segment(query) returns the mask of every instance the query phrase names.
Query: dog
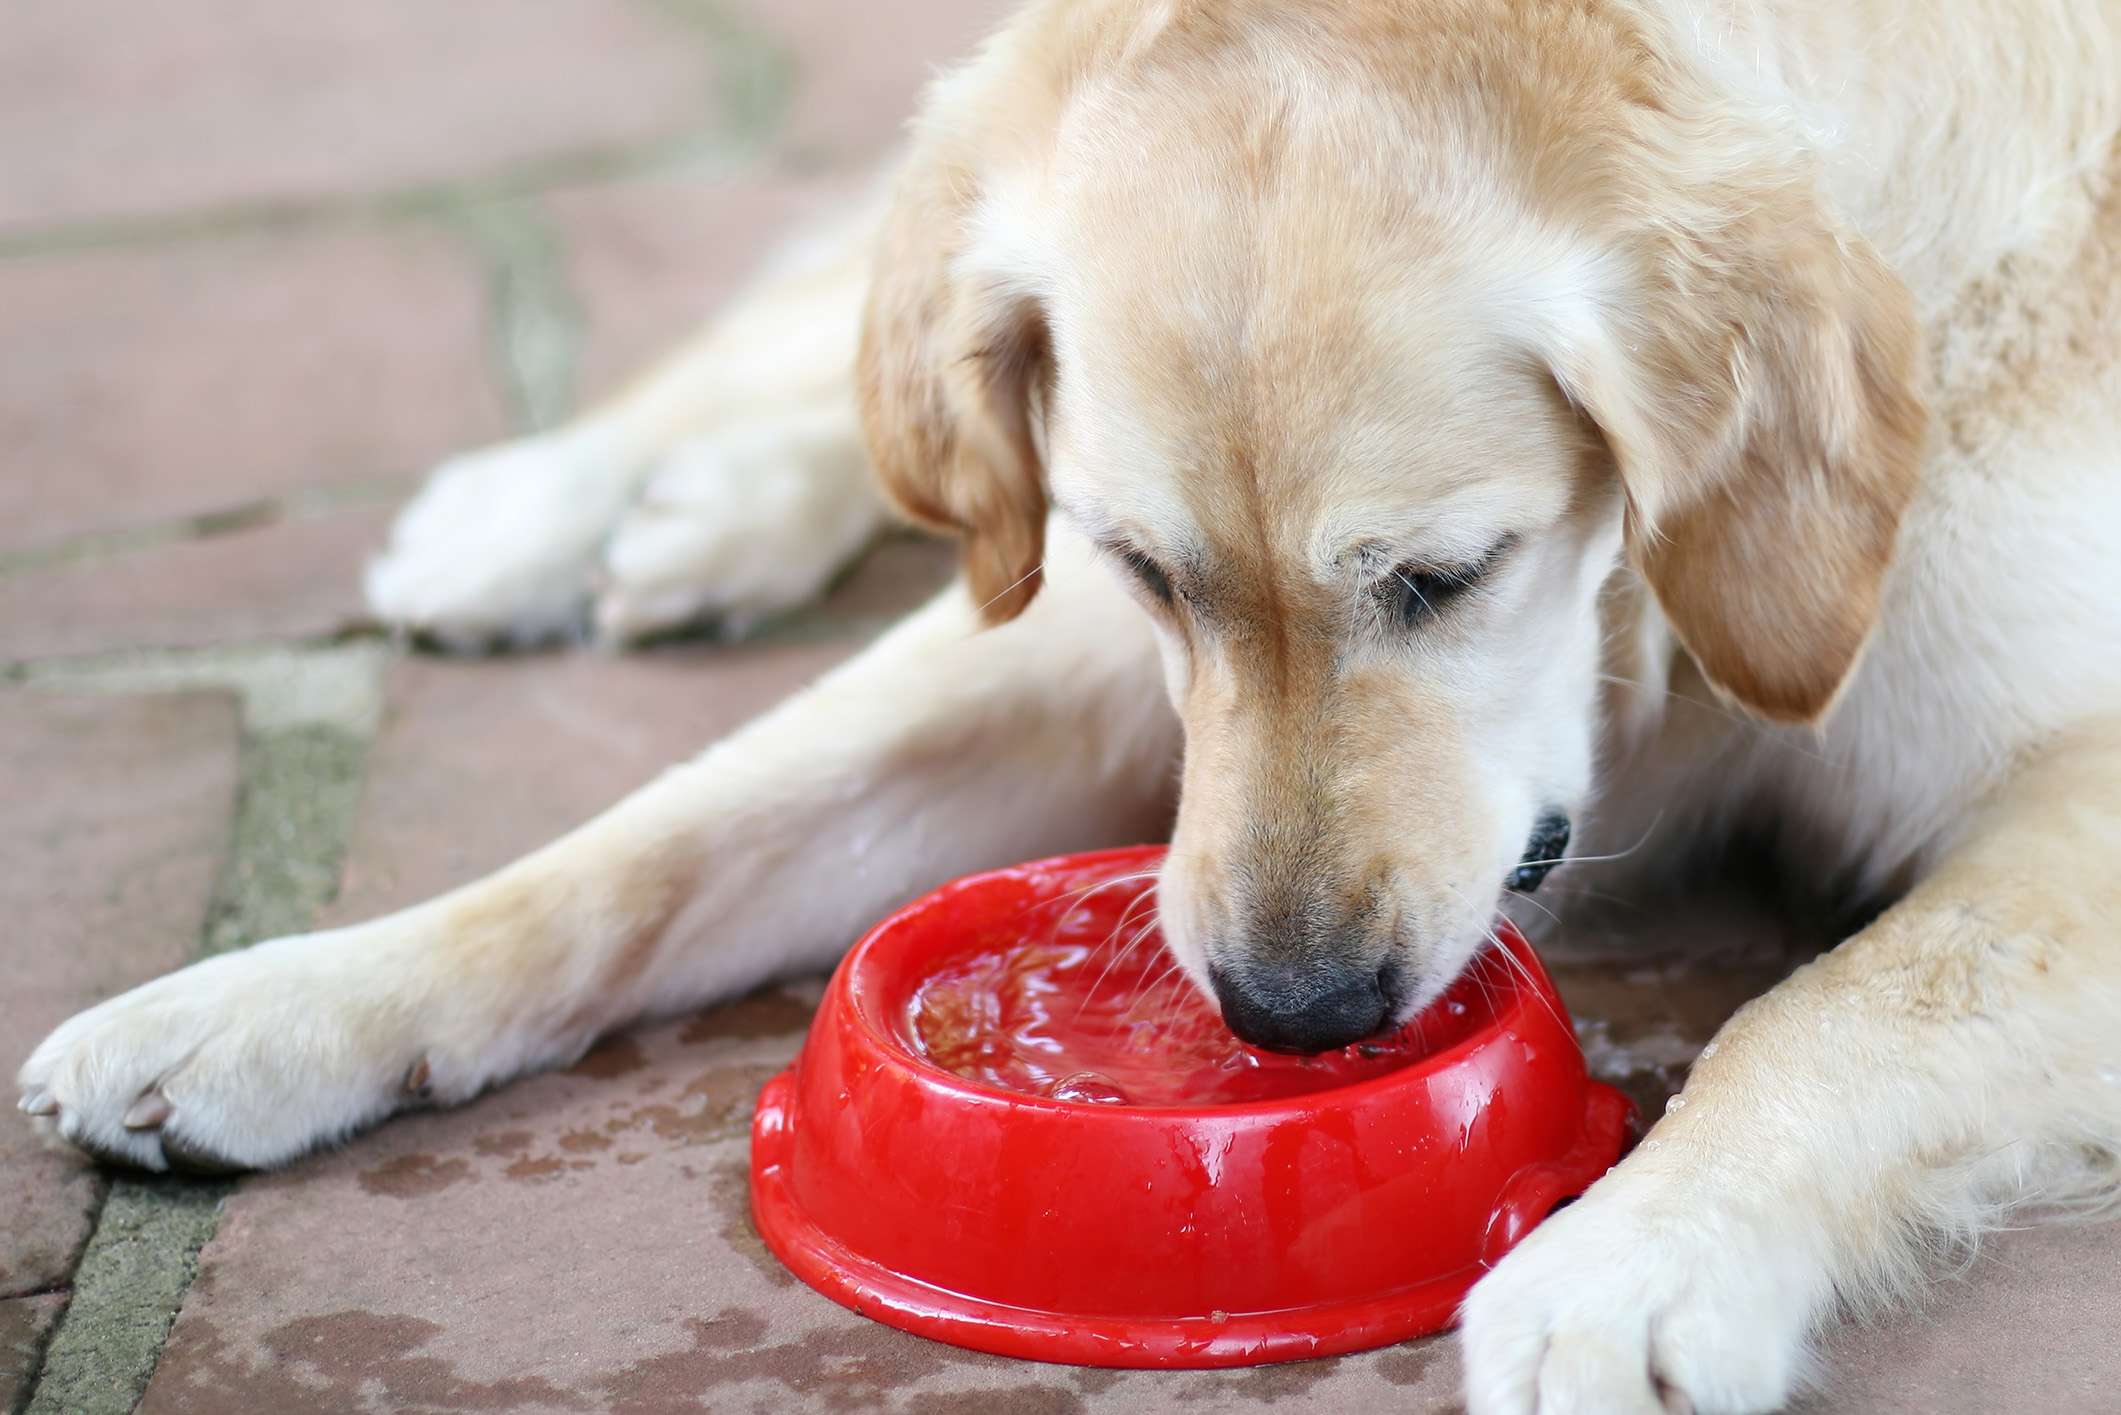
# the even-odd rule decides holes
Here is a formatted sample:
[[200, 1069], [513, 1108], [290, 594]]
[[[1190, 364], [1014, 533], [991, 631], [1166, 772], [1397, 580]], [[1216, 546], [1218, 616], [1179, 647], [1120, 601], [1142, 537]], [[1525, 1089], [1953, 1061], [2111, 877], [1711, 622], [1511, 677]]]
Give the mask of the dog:
[[1564, 857], [1622, 845], [1645, 880], [1699, 841], [1770, 828], [1790, 872], [1882, 908], [1727, 1024], [1633, 1153], [1484, 1276], [1461, 1313], [1473, 1411], [1768, 1410], [1800, 1389], [1818, 1325], [1909, 1292], [1934, 1256], [2020, 1207], [2094, 1211], [2121, 1190], [2121, 887], [2100, 860], [2121, 822], [2121, 12], [2098, 0], [1578, 0], [1034, 0], [930, 94], [890, 189], [786, 257], [714, 330], [616, 402], [557, 432], [448, 464], [403, 514], [367, 585], [384, 620], [450, 642], [488, 644], [562, 633], [587, 614], [608, 638], [773, 612], [814, 594], [897, 508], [963, 540], [960, 581], [853, 661], [575, 832], [491, 877], [391, 917], [213, 957], [63, 1024], [22, 1067], [23, 1106], [77, 1146], [130, 1165], [273, 1166], [415, 1104], [459, 1102], [641, 1016], [713, 1004], [784, 972], [825, 968], [861, 927], [914, 889], [984, 865], [1164, 832], [1177, 799], [1158, 903], [1169, 949], [1249, 1041], [1315, 1051], [1365, 1037], [1436, 997], [1482, 945], [1499, 900]]

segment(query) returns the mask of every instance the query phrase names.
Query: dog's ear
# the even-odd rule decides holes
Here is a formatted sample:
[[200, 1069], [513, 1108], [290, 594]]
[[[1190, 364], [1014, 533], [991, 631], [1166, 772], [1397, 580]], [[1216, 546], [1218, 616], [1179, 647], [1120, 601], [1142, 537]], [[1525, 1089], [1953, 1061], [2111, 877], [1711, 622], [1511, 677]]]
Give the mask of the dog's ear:
[[870, 455], [888, 497], [915, 522], [960, 536], [967, 585], [986, 623], [1004, 623], [1027, 607], [1040, 586], [1047, 507], [1033, 400], [1043, 396], [1051, 362], [1037, 302], [1005, 279], [979, 271], [967, 256], [982, 190], [968, 145], [931, 132], [925, 135], [899, 185], [878, 247], [858, 364], [860, 407]]
[[1761, 717], [1812, 722], [1824, 714], [1851, 675], [1874, 624], [1901, 517], [1915, 489], [1925, 420], [1919, 393], [1920, 335], [1910, 294], [1863, 241], [1835, 229], [1807, 182], [1719, 192], [1690, 206], [1694, 222], [1663, 220], [1623, 249], [1624, 294], [1615, 289], [1566, 337], [1554, 365], [1564, 388], [1605, 434], [1627, 493], [1630, 554], [1678, 636], [1712, 684]]

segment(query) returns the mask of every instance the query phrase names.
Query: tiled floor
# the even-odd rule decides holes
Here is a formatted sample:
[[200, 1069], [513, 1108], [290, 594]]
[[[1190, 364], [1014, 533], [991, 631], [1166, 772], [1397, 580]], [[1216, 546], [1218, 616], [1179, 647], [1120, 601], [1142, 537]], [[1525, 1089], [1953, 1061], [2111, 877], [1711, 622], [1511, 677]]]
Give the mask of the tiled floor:
[[[301, 7], [219, 0], [168, 14], [83, 0], [12, 15], [0, 57], [0, 518], [0, 884], [11, 986], [0, 988], [0, 1071], [73, 1009], [217, 945], [369, 914], [461, 881], [556, 833], [840, 658], [940, 573], [934, 548], [891, 543], [826, 605], [750, 644], [480, 661], [404, 655], [362, 625], [354, 585], [393, 504], [437, 456], [561, 417], [696, 324], [783, 229], [865, 178], [932, 64], [961, 51], [1000, 0], [562, 0]], [[750, 1232], [744, 1188], [745, 1124], [758, 1082], [795, 1050], [814, 988], [793, 987], [607, 1043], [584, 1062], [452, 1112], [402, 1119], [335, 1152], [229, 1188], [112, 1178], [39, 1145], [10, 1109], [0, 1121], [0, 1409], [79, 1410], [1057, 1411], [1454, 1408], [1456, 1352], [1437, 1340], [1347, 1360], [1219, 1375], [1119, 1375], [977, 1358], [863, 1323], [790, 1281]], [[1926, 1313], [1835, 1341], [1819, 1411], [2113, 1408], [2121, 1231], [2012, 1234]], [[1780, 966], [1776, 953], [1738, 977], [1636, 962], [1562, 970], [1599, 1066], [1656, 1105], [1725, 1010]], [[1715, 899], [1656, 925], [1658, 938], [1780, 927], [1739, 902]]]

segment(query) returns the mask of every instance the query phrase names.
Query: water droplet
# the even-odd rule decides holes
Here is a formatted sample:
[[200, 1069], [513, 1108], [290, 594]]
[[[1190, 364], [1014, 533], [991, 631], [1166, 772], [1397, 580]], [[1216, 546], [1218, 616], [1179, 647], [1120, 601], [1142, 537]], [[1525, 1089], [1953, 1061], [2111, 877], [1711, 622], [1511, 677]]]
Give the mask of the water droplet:
[[1053, 1083], [1049, 1091], [1051, 1097], [1059, 1100], [1095, 1104], [1127, 1104], [1129, 1099], [1121, 1088], [1109, 1079], [1094, 1072], [1084, 1071], [1068, 1075]]
[[1719, 1049], [1719, 1044], [1712, 1041], [1703, 1047], [1699, 1054], [1700, 1059], [1707, 1059], [1713, 1057]]
[[1641, 1148], [1647, 1151], [1655, 1151], [1661, 1148], [1662, 1142], [1658, 1140], [1652, 1139], [1643, 1142]]
[[1221, 1324], [1228, 1321], [1228, 1313], [1220, 1309], [1214, 1309], [1209, 1315], [1209, 1319], [1212, 1323]]
[[1666, 1108], [1667, 1113], [1675, 1112], [1684, 1108], [1687, 1103], [1686, 1098], [1682, 1095], [1674, 1095], [1667, 1099]]

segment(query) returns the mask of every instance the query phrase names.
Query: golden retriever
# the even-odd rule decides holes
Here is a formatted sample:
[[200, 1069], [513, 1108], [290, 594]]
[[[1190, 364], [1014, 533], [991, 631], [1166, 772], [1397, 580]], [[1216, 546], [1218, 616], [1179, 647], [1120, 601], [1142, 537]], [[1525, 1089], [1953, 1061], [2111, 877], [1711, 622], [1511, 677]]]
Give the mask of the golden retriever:
[[1160, 911], [1170, 948], [1245, 1037], [1305, 1050], [1360, 1038], [1436, 996], [1482, 944], [1501, 893], [1535, 885], [1566, 844], [1646, 840], [1643, 865], [1731, 828], [1772, 822], [1793, 871], [1890, 907], [1730, 1021], [1639, 1149], [1484, 1278], [1462, 1314], [1474, 1411], [1765, 1410], [1798, 1388], [1816, 1324], [1905, 1290], [1931, 1251], [2022, 1203], [2093, 1205], [2114, 1195], [2121, 1122], [2121, 891], [2097, 857], [2121, 838], [2121, 21], [2110, 0], [1037, 0], [932, 93], [892, 195], [793, 254], [700, 344], [611, 406], [558, 433], [452, 463], [405, 513], [368, 586], [389, 621], [461, 641], [536, 637], [592, 611], [612, 638], [700, 615], [764, 613], [811, 594], [880, 523], [856, 420], [890, 499], [964, 539], [963, 581], [846, 667], [576, 832], [491, 878], [367, 926], [260, 944], [144, 986], [65, 1023], [23, 1067], [24, 1106], [77, 1145], [133, 1163], [275, 1164], [414, 1103], [459, 1101], [641, 1015], [709, 1004], [792, 968], [823, 968], [864, 924], [914, 889], [966, 869], [1163, 829], [1173, 762], [1184, 768]]

